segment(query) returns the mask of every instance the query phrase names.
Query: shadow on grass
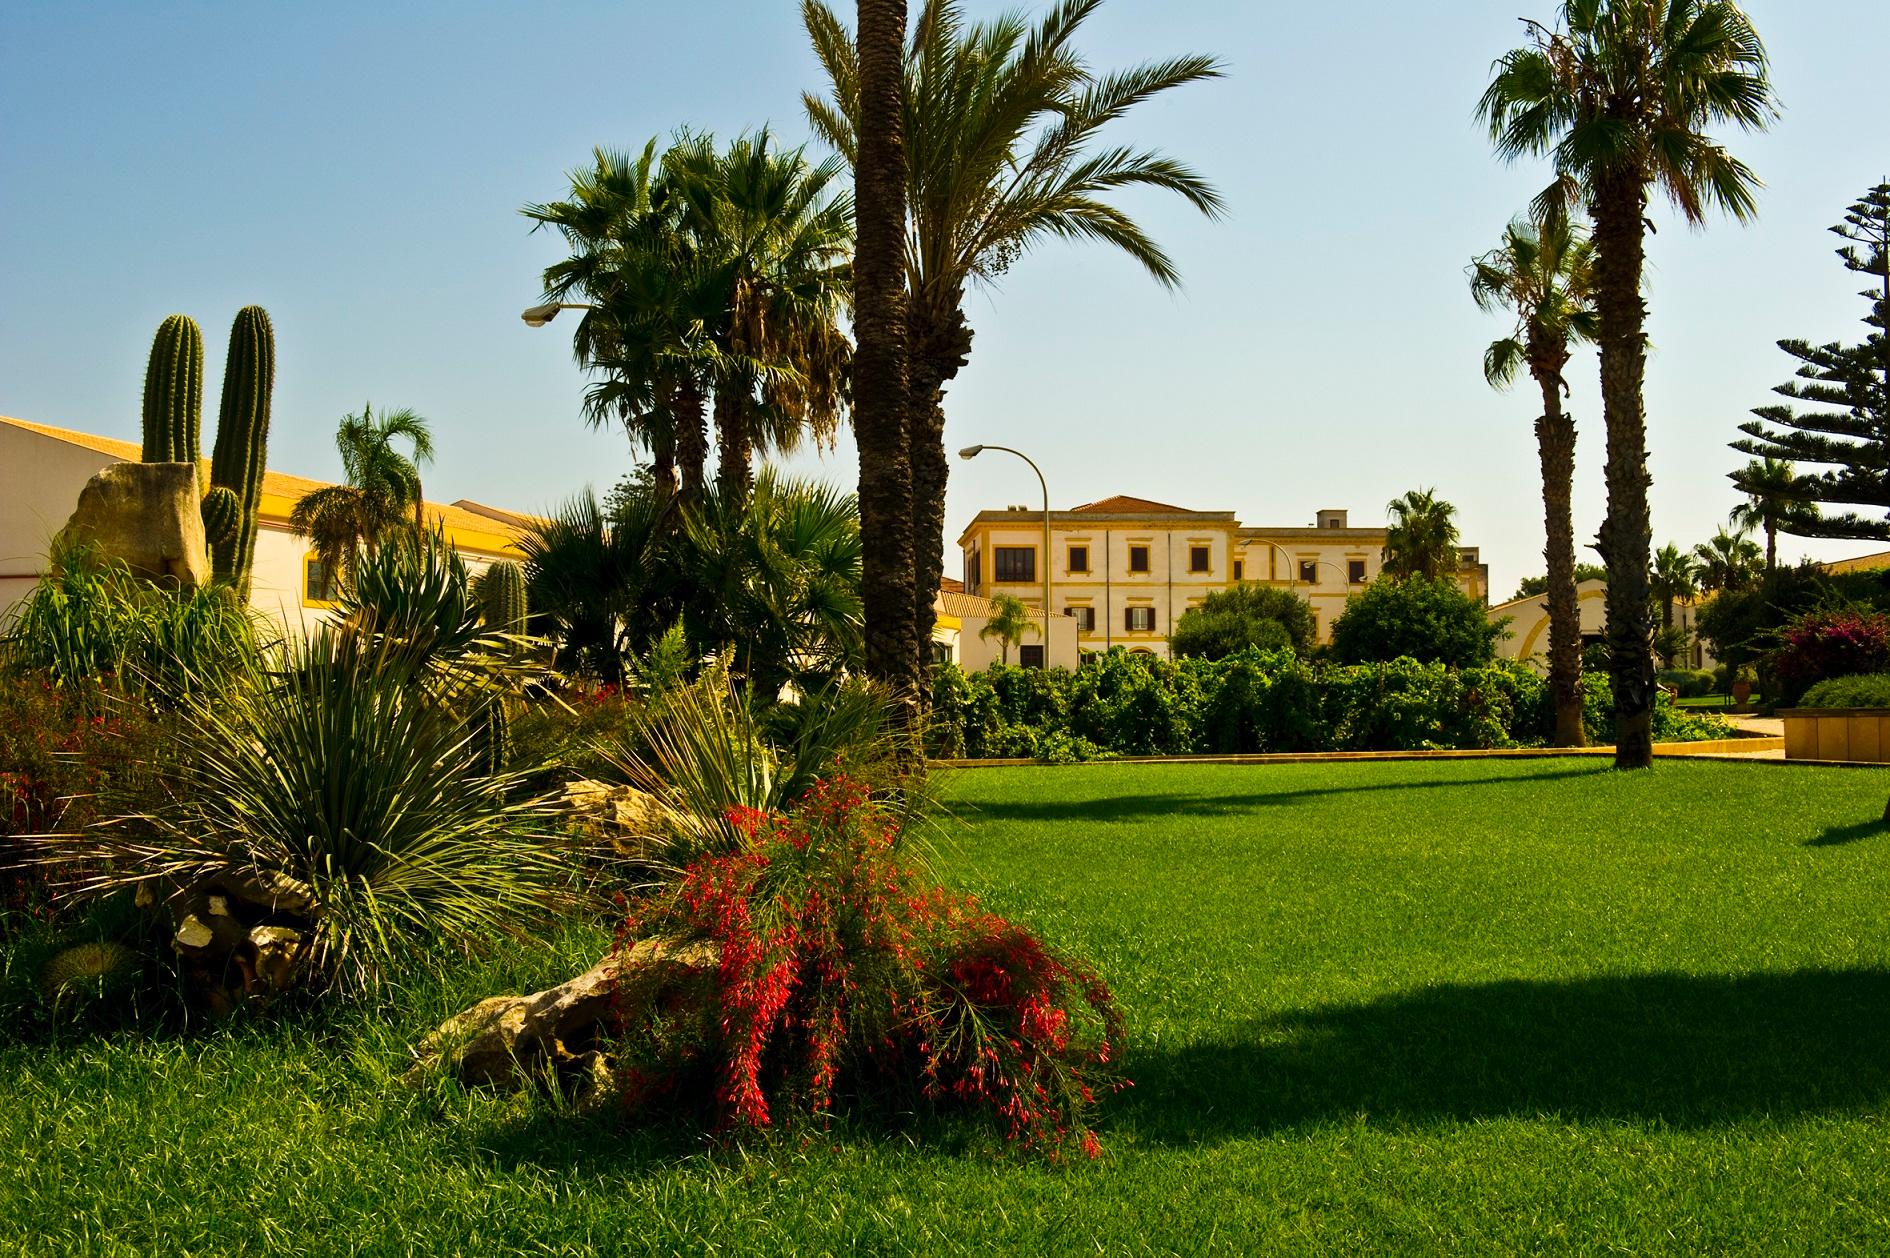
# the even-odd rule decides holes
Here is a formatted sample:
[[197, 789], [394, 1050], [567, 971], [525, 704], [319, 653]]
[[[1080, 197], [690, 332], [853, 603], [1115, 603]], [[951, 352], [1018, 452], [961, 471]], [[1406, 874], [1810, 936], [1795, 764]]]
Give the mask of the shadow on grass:
[[1039, 822], [1074, 821], [1122, 821], [1164, 817], [1235, 815], [1263, 807], [1290, 805], [1305, 799], [1377, 792], [1446, 789], [1529, 784], [1567, 778], [1590, 777], [1611, 772], [1610, 766], [1599, 764], [1590, 767], [1562, 769], [1547, 773], [1453, 779], [1420, 778], [1355, 785], [1230, 794], [1161, 794], [1125, 795], [1081, 800], [1062, 799], [1019, 801], [958, 801], [955, 806], [959, 816], [970, 821], [984, 819]]
[[1872, 819], [1852, 824], [1829, 827], [1818, 835], [1806, 841], [1804, 846], [1811, 847], [1842, 846], [1860, 840], [1890, 833], [1890, 824], [1881, 819]]
[[1890, 970], [1798, 972], [1725, 978], [1670, 974], [1440, 986], [1355, 1006], [1324, 1008], [1250, 1022], [1224, 1041], [1131, 1057], [1126, 1066], [1136, 1085], [1120, 1102], [1118, 1117], [1154, 1143], [1181, 1145], [1249, 1136], [1360, 1116], [1391, 1126], [1509, 1117], [1653, 1120], [1684, 1127], [1709, 1127], [1758, 1118], [1883, 1111], [1890, 1094]]

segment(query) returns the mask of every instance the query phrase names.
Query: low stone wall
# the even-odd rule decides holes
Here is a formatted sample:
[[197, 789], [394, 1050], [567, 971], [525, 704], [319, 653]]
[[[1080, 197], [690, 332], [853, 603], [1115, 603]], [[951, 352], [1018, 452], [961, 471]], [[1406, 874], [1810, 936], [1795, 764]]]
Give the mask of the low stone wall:
[[1890, 709], [1800, 708], [1780, 710], [1777, 715], [1783, 719], [1785, 751], [1787, 760], [1826, 761], [1847, 761], [1853, 763], [1890, 763]]

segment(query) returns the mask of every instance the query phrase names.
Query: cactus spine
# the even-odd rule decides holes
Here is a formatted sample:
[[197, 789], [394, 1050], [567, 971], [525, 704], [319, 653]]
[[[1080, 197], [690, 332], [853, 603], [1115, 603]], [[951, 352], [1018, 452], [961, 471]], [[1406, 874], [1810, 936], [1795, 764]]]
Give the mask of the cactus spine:
[[232, 584], [246, 599], [249, 589], [263, 479], [274, 377], [274, 337], [269, 315], [260, 306], [247, 306], [238, 312], [232, 326], [222, 390], [211, 472], [211, 485], [232, 491], [240, 508], [235, 525], [228, 538], [212, 542], [212, 562], [214, 578]]
[[142, 409], [143, 444], [141, 458], [146, 463], [197, 462], [199, 458], [204, 352], [201, 329], [188, 315], [172, 314], [161, 323], [154, 338], [148, 362]]
[[213, 548], [229, 542], [235, 538], [241, 523], [242, 511], [241, 501], [229, 487], [213, 485], [200, 502], [200, 512], [207, 540]]
[[482, 607], [483, 618], [488, 628], [494, 632], [518, 635], [525, 633], [528, 612], [525, 579], [521, 568], [515, 562], [499, 561], [489, 566], [478, 580], [476, 592]]

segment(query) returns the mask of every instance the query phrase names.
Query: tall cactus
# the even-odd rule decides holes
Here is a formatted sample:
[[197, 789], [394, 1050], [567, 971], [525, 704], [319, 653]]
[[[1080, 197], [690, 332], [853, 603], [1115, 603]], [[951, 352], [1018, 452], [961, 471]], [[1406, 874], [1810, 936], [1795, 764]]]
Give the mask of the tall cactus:
[[247, 599], [252, 571], [259, 507], [266, 464], [275, 357], [273, 329], [267, 312], [259, 306], [247, 306], [238, 312], [232, 326], [222, 390], [211, 472], [212, 485], [229, 489], [236, 495], [241, 509], [235, 528], [224, 540], [212, 542], [212, 565], [214, 578], [229, 583]]
[[481, 605], [484, 622], [491, 631], [518, 635], [525, 632], [528, 611], [525, 578], [520, 565], [507, 561], [497, 561], [489, 566], [476, 582], [476, 593]]
[[144, 388], [142, 416], [143, 442], [141, 460], [148, 463], [195, 462], [199, 459], [203, 380], [203, 337], [198, 324], [187, 315], [171, 314], [161, 323], [152, 343]]

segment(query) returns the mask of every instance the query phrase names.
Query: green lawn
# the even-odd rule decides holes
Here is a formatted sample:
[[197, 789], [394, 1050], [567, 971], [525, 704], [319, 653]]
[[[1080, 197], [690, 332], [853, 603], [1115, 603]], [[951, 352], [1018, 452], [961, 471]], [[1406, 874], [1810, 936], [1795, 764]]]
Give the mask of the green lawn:
[[459, 1000], [564, 973], [599, 945], [598, 936], [402, 996], [389, 1027], [357, 1017], [332, 1030], [241, 1028], [181, 1041], [19, 1047], [0, 1052], [0, 1244], [22, 1252], [580, 1253], [593, 1251], [938, 1252], [1001, 1246], [1019, 1252], [1881, 1252], [1890, 1237], [1890, 833], [1879, 827], [1890, 772], [1671, 762], [1626, 776], [1585, 760], [1267, 766], [1114, 765], [969, 771], [951, 782], [954, 839], [940, 857], [950, 875], [1100, 962], [1130, 1014], [1132, 1088], [1107, 1106], [1102, 1162], [1057, 1168], [1000, 1156], [958, 1125], [853, 1129], [741, 1151], [712, 1151], [675, 1132], [624, 1134], [611, 1119], [564, 1117], [541, 1104], [402, 1087], [404, 1044]]

